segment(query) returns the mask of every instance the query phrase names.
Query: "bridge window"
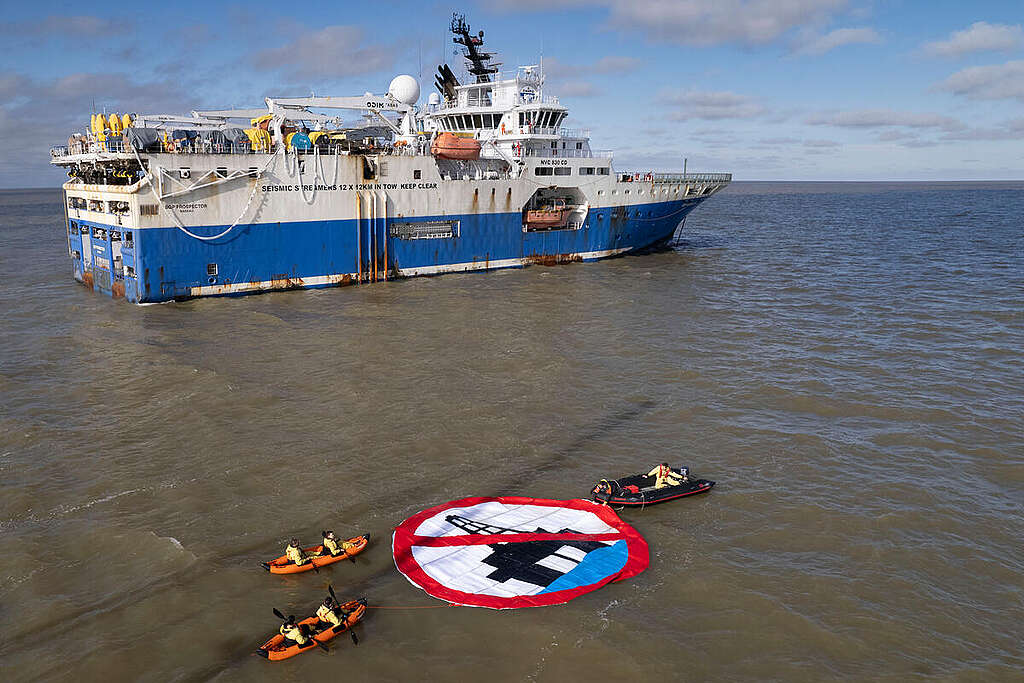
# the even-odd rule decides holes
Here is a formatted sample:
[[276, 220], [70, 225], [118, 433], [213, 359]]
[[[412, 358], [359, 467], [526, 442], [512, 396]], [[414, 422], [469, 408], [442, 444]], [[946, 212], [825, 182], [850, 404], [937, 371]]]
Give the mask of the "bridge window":
[[535, 175], [540, 176], [551, 176], [553, 173], [553, 169], [550, 167], [535, 167]]
[[561, 176], [566, 176], [571, 175], [571, 167], [555, 167], [554, 170], [554, 175]]
[[583, 148], [583, 143], [581, 142], [576, 142], [576, 149], [578, 150], [582, 150]]
[[478, 129], [483, 128], [482, 116], [479, 114], [475, 114], [473, 117], [474, 128]]
[[609, 168], [607, 167], [600, 167], [596, 170], [598, 171], [598, 175], [609, 175]]
[[579, 167], [579, 175], [594, 175], [595, 168], [591, 167]]

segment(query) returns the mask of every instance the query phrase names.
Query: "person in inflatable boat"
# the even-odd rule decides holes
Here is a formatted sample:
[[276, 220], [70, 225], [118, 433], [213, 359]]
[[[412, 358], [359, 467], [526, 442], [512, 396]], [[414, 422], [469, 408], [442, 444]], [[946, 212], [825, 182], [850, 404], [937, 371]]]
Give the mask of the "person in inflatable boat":
[[329, 554], [334, 557], [355, 547], [355, 544], [345, 541], [340, 541], [333, 531], [322, 530], [323, 542], [323, 548], [324, 552]]
[[687, 467], [681, 468], [681, 474], [678, 474], [671, 469], [667, 463], [662, 463], [648, 471], [647, 476], [656, 476], [656, 481], [655, 488], [660, 489], [669, 486], [675, 486], [687, 481], [689, 472]]
[[287, 648], [295, 645], [304, 646], [309, 640], [302, 625], [296, 624], [293, 617], [289, 617], [289, 619], [280, 627], [279, 632], [284, 638], [283, 646]]
[[319, 620], [318, 629], [323, 630], [341, 625], [343, 620], [347, 615], [334, 600], [332, 597], [328, 596], [317, 610], [316, 615]]
[[285, 551], [285, 555], [297, 566], [301, 566], [311, 561], [310, 556], [306, 554], [300, 545], [298, 539], [292, 538]]

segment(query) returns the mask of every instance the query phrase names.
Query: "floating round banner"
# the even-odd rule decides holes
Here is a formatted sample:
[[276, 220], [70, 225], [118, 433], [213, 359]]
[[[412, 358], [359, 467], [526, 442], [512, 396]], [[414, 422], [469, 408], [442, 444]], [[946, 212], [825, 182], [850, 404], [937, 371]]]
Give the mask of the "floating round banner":
[[450, 604], [505, 609], [561, 604], [612, 581], [633, 577], [649, 566], [648, 544], [637, 531], [620, 519], [610, 507], [583, 500], [560, 501], [522, 497], [476, 497], [443, 503], [412, 516], [395, 529], [392, 548], [397, 569], [413, 584]]

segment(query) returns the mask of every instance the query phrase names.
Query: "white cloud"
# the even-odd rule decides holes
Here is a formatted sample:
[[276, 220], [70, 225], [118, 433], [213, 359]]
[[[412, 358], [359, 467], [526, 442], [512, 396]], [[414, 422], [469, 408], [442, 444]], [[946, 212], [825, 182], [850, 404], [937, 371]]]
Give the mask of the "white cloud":
[[919, 129], [936, 129], [946, 131], [963, 130], [966, 126], [961, 121], [944, 115], [929, 113], [901, 112], [889, 109], [866, 109], [834, 112], [822, 112], [808, 117], [805, 122], [811, 125], [826, 125], [838, 127], [867, 129], [893, 127], [901, 127]]
[[66, 16], [60, 15], [52, 15], [41, 19], [28, 22], [11, 22], [0, 24], [0, 34], [8, 34], [22, 37], [31, 36], [54, 37], [64, 36], [80, 38], [84, 36], [104, 36], [113, 37], [123, 35], [126, 29], [133, 29], [134, 23], [128, 19], [113, 20], [87, 15]]
[[769, 146], [784, 145], [786, 146], [800, 144], [802, 139], [791, 137], [776, 137], [774, 138], [763, 138], [758, 140], [757, 144]]
[[571, 80], [560, 82], [557, 87], [557, 94], [561, 97], [593, 97], [599, 95], [601, 91], [589, 82], [581, 81]]
[[965, 140], [972, 141], [995, 140], [1015, 140], [1024, 139], [1024, 118], [1005, 121], [995, 126], [983, 128], [969, 128], [962, 131], [951, 132], [942, 136], [942, 140]]
[[633, 57], [615, 56], [607, 56], [589, 64], [571, 64], [554, 57], [544, 59], [544, 75], [550, 79], [558, 79], [598, 74], [606, 74], [623, 73], [634, 70], [642, 64], [642, 60]]
[[841, 28], [820, 36], [806, 39], [795, 50], [796, 54], [807, 55], [821, 55], [839, 47], [855, 44], [877, 43], [881, 41], [879, 34], [871, 28]]
[[992, 65], [966, 68], [953, 74], [935, 87], [973, 99], [989, 100], [1006, 99], [1016, 99], [1024, 102], [1024, 60], [1014, 60], [1001, 65]]
[[290, 44], [257, 52], [253, 60], [255, 65], [263, 68], [286, 71], [297, 79], [308, 77], [336, 78], [378, 72], [389, 68], [394, 64], [397, 52], [396, 46], [374, 45], [363, 45], [363, 30], [356, 26], [334, 25], [315, 31], [307, 32]]
[[675, 111], [668, 117], [673, 120], [682, 120], [697, 119], [710, 120], [755, 118], [762, 115], [768, 110], [753, 97], [725, 91], [697, 91], [691, 90], [681, 93], [665, 93], [658, 99], [675, 107]]
[[608, 8], [607, 28], [614, 30], [636, 30], [651, 39], [671, 43], [704, 46], [726, 43], [757, 45], [771, 43], [793, 29], [804, 26], [818, 25], [846, 7], [848, 0], [597, 0], [591, 3], [584, 0], [490, 0], [490, 6], [509, 11], [538, 10], [548, 11], [562, 7], [577, 7], [587, 5], [598, 5]]
[[606, 74], [620, 74], [635, 70], [644, 62], [639, 58], [623, 56], [607, 56], [588, 64], [570, 64], [555, 58], [547, 58], [544, 62], [544, 72], [547, 84], [553, 92], [566, 97], [591, 97], [600, 94], [600, 90], [589, 81], [585, 80], [586, 76]]
[[912, 139], [916, 138], [916, 134], [907, 130], [893, 129], [889, 129], [884, 131], [877, 136], [877, 140], [885, 142], [895, 142]]
[[[91, 106], [94, 100], [98, 109], [108, 111], [147, 113], [184, 113], [199, 105], [195, 92], [178, 79], [141, 80], [124, 73], [113, 72], [95, 73], [73, 73], [53, 80], [35, 80], [14, 72], [2, 72], [0, 76], [0, 138], [6, 142], [0, 149], [0, 187], [21, 187], [59, 182], [63, 172], [48, 165], [50, 146], [64, 144], [71, 132], [84, 132], [88, 129]], [[26, 130], [34, 131], [32, 135], [23, 135]], [[96, 90], [101, 82], [103, 90]]]
[[922, 47], [925, 52], [932, 55], [947, 57], [957, 57], [971, 53], [985, 51], [1006, 51], [1015, 49], [1024, 44], [1024, 31], [1020, 25], [990, 24], [986, 22], [976, 22], [966, 29], [953, 32], [947, 40], [928, 43]]

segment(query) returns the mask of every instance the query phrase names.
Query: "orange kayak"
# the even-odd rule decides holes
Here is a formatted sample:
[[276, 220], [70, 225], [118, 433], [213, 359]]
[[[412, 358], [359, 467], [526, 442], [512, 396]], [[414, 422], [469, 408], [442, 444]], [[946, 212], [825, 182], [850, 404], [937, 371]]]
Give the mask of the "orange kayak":
[[[312, 637], [304, 646], [292, 645], [287, 647], [283, 646], [284, 636], [280, 634], [275, 635], [257, 649], [257, 654], [272, 661], [276, 661], [290, 658], [311, 649], [315, 649], [314, 640], [321, 643], [325, 643], [340, 634], [349, 630], [364, 617], [366, 609], [366, 598], [342, 604], [340, 608], [350, 612], [340, 625], [314, 633]], [[312, 630], [319, 621], [317, 617], [313, 616], [298, 622]]]
[[[316, 566], [318, 568], [338, 562], [359, 554], [364, 550], [368, 543], [369, 534], [352, 538], [347, 541], [355, 546], [334, 556], [329, 555], [312, 557], [311, 561], [297, 566], [285, 555], [279, 557], [269, 562], [261, 563], [263, 567], [273, 574], [292, 574], [310, 571]], [[306, 555], [313, 555], [323, 551], [323, 545], [304, 548]]]

